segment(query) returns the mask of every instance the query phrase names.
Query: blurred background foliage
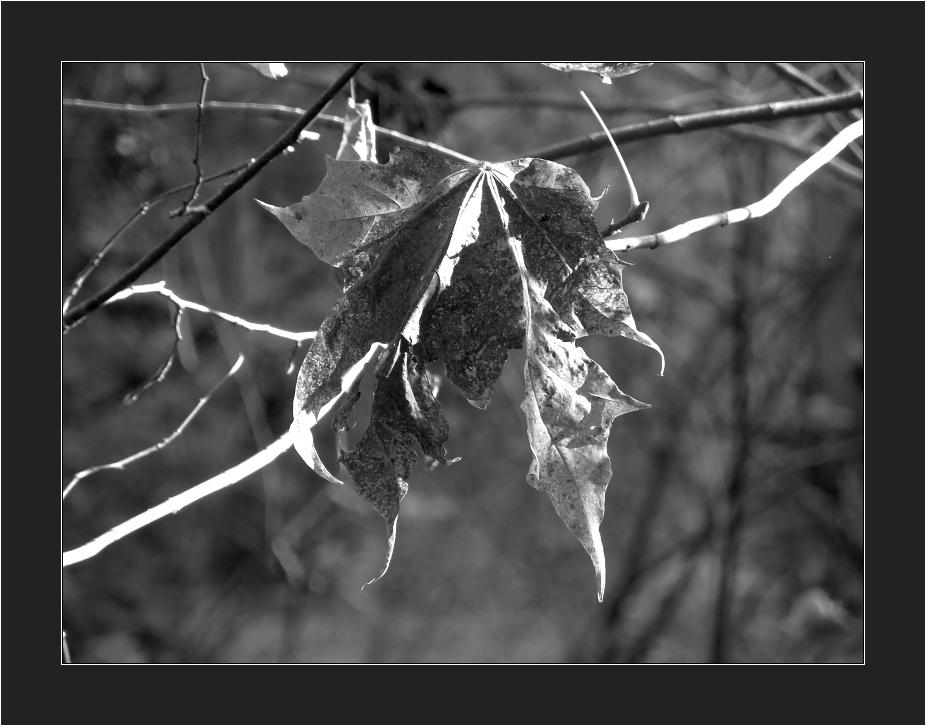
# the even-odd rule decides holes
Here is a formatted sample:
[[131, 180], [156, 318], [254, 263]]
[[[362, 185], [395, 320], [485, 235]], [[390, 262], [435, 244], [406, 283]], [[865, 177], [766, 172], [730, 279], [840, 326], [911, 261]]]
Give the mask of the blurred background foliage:
[[[291, 450], [256, 475], [147, 527], [63, 572], [63, 626], [76, 662], [860, 662], [863, 657], [863, 203], [861, 185], [825, 166], [766, 217], [704, 232], [669, 247], [627, 253], [624, 281], [638, 327], [662, 345], [668, 364], [661, 379], [655, 352], [624, 339], [586, 338], [581, 343], [627, 393], [654, 406], [615, 420], [609, 446], [613, 469], [602, 533], [610, 574], [604, 604], [597, 603], [589, 558], [556, 515], [547, 497], [524, 482], [531, 457], [523, 412], [523, 353], [513, 350], [490, 408], [478, 412], [448, 382], [438, 394], [452, 428], [447, 450], [461, 462], [426, 472], [420, 463], [402, 508], [395, 558], [385, 579], [360, 591], [383, 563], [385, 522], [346, 487], [328, 486]], [[130, 455], [170, 434], [242, 352], [247, 362], [169, 447], [120, 471], [103, 471], [81, 482], [62, 504], [62, 545], [68, 550], [245, 459], [287, 430], [296, 372], [305, 349], [195, 313], [184, 315], [178, 363], [131, 406], [122, 402], [161, 366], [173, 343], [172, 310], [163, 298], [149, 294], [105, 306], [62, 338], [62, 477]], [[252, 200], [286, 206], [316, 189], [340, 141], [338, 130], [314, 126], [321, 139], [305, 142], [274, 162], [144, 275], [142, 282], [164, 281], [177, 295], [250, 320], [294, 331], [315, 330], [340, 293], [335, 274]], [[364, 65], [354, 82], [357, 97], [370, 99], [376, 123], [490, 162], [516, 158], [599, 128], [568, 77], [538, 64], [373, 64]], [[62, 295], [105, 240], [148, 199], [194, 179], [195, 112], [155, 115], [64, 108], [62, 114]], [[637, 141], [621, 148], [650, 215], [626, 234], [640, 235], [758, 200], [806, 157], [771, 136], [820, 147], [849, 116], [838, 114], [765, 123], [771, 134], [729, 127]], [[659, 64], [606, 86], [590, 74], [577, 78], [611, 127], [668, 115], [808, 96], [766, 64]], [[126, 104], [191, 103], [200, 97], [198, 64], [67, 64], [62, 67], [62, 97]], [[208, 64], [208, 99], [308, 107], [345, 66], [337, 64], [288, 64], [288, 76], [272, 81], [246, 64]], [[202, 171], [213, 175], [259, 154], [292, 123], [260, 114], [207, 111], [202, 126]], [[185, 191], [151, 209], [121, 238], [86, 285], [84, 294], [99, 291], [177, 225], [167, 214], [187, 198]], [[612, 150], [558, 160], [577, 169], [594, 195], [611, 186], [596, 213], [602, 226], [626, 213], [628, 193]], [[861, 64], [803, 64], [799, 67], [835, 92], [862, 84]], [[323, 424], [318, 447], [333, 472], [337, 457], [334, 436]], [[341, 92], [326, 112], [342, 116], [348, 95]], [[861, 167], [848, 150], [838, 158]], [[224, 180], [206, 186], [207, 198]]]

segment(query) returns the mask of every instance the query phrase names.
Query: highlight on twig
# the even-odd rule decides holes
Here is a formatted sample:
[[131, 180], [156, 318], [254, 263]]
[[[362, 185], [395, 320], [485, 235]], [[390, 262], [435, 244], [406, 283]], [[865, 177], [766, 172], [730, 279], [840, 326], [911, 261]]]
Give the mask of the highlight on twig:
[[163, 381], [170, 369], [177, 354], [182, 335], [181, 326], [183, 311], [183, 307], [175, 307], [172, 324], [174, 331], [174, 336], [171, 348], [166, 359], [152, 375], [139, 387], [134, 391], [126, 395], [123, 400], [124, 405], [130, 405], [136, 402], [142, 393], [155, 384]]
[[120, 301], [137, 294], [158, 294], [168, 299], [179, 308], [192, 310], [210, 315], [251, 331], [262, 332], [299, 343], [308, 340], [314, 339], [317, 331], [299, 332], [292, 332], [264, 324], [253, 323], [245, 319], [214, 310], [203, 305], [182, 299], [166, 287], [166, 282], [160, 282], [133, 286], [113, 295], [105, 304], [111, 304], [116, 301]]
[[654, 248], [684, 239], [696, 232], [763, 216], [778, 207], [784, 197], [835, 156], [863, 133], [863, 121], [857, 121], [844, 129], [811, 157], [801, 164], [790, 174], [766, 197], [746, 207], [691, 220], [658, 234], [619, 239], [612, 238], [605, 240], [609, 249], [619, 252], [642, 248]]
[[187, 506], [221, 489], [237, 483], [252, 474], [258, 471], [292, 447], [292, 436], [288, 430], [273, 443], [240, 464], [126, 521], [86, 544], [63, 553], [63, 566], [69, 566], [94, 556], [106, 547], [133, 532], [167, 515], [176, 513]]
[[69, 494], [80, 481], [100, 471], [116, 469], [123, 470], [125, 466], [131, 463], [163, 449], [180, 435], [191, 421], [212, 397], [221, 386], [239, 370], [244, 361], [244, 355], [239, 355], [238, 359], [228, 372], [222, 378], [205, 396], [201, 397], [194, 408], [175, 431], [157, 443], [143, 450], [123, 459], [113, 463], [95, 466], [77, 473], [63, 491], [62, 500]]

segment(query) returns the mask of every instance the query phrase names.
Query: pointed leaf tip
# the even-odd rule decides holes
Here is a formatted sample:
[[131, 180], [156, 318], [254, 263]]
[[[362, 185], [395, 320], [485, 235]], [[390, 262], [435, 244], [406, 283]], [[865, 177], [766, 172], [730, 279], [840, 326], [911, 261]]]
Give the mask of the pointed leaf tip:
[[390, 565], [394, 549], [396, 539], [397, 517], [397, 512], [387, 519], [387, 550], [385, 556], [384, 564], [382, 569], [378, 575], [361, 587], [362, 590], [381, 579], [387, 571]]

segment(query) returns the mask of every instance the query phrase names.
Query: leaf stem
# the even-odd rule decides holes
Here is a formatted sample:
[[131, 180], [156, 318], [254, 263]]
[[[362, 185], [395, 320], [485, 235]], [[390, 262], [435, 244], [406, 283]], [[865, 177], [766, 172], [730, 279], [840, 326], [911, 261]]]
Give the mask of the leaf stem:
[[[605, 134], [620, 164], [629, 188], [631, 200], [627, 218], [632, 220], [638, 215], [634, 212], [640, 208], [641, 204], [630, 173], [628, 168], [613, 138], [608, 132], [608, 128], [592, 102], [585, 92], [579, 85], [570, 71], [567, 75], [576, 87], [580, 95], [591, 111]], [[640, 216], [640, 221], [645, 215], [645, 211]], [[647, 208], [650, 206], [646, 203]]]

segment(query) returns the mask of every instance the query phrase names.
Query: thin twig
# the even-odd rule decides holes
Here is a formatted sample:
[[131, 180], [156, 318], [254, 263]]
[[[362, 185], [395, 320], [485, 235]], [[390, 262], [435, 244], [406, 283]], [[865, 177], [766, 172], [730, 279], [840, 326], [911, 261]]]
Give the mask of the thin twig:
[[196, 130], [195, 137], [195, 148], [193, 162], [196, 172], [196, 181], [190, 199], [182, 204], [179, 210], [171, 213], [171, 217], [186, 215], [196, 199], [203, 183], [203, 177], [200, 160], [202, 130], [203, 110], [209, 78], [206, 72], [204, 63], [199, 63], [202, 81], [200, 99], [197, 105]]
[[178, 351], [179, 344], [182, 339], [181, 324], [182, 320], [183, 308], [177, 306], [174, 312], [172, 324], [174, 331], [174, 336], [171, 348], [166, 359], [152, 375], [137, 389], [124, 397], [123, 402], [127, 406], [137, 401], [142, 393], [156, 383], [162, 382], [171, 368], [175, 357]]
[[790, 174], [766, 197], [746, 207], [692, 220], [657, 234], [631, 238], [605, 240], [609, 249], [619, 252], [642, 248], [655, 248], [661, 245], [676, 242], [689, 236], [695, 232], [763, 216], [776, 208], [786, 196], [822, 166], [833, 158], [854, 139], [862, 135], [863, 129], [863, 121], [856, 121], [838, 134], [815, 154], [800, 165]]
[[253, 323], [241, 318], [217, 311], [200, 304], [182, 299], [165, 286], [165, 282], [161, 281], [156, 283], [137, 285], [117, 293], [104, 304], [110, 304], [137, 294], [158, 294], [170, 299], [178, 308], [198, 311], [216, 317], [243, 328], [257, 332], [262, 332], [300, 343], [304, 341], [314, 339], [317, 331], [301, 332], [291, 332], [264, 324]]
[[189, 233], [203, 222], [207, 217], [286, 149], [297, 142], [300, 134], [317, 116], [357, 71], [363, 63], [353, 63], [319, 98], [303, 116], [273, 144], [193, 213], [181, 226], [176, 229], [138, 262], [106, 288], [69, 311], [63, 318], [64, 332], [66, 332], [118, 292], [127, 288]]
[[246, 477], [258, 471], [293, 446], [292, 432], [288, 431], [270, 445], [240, 464], [136, 516], [117, 526], [86, 544], [63, 553], [63, 566], [69, 566], [94, 556], [108, 546], [129, 534], [169, 514], [174, 514], [189, 505], [221, 489], [237, 483]]
[[[99, 265], [104, 257], [125, 231], [149, 211], [166, 198], [189, 188], [195, 183], [190, 182], [164, 192], [140, 204], [138, 208], [133, 214], [103, 245], [91, 261], [77, 277], [62, 307], [62, 314], [67, 312], [73, 299], [77, 295], [87, 278]], [[204, 179], [204, 183], [237, 173], [253, 162], [253, 157], [247, 161]]]
[[819, 114], [829, 111], [861, 107], [863, 103], [863, 91], [854, 90], [825, 97], [745, 106], [671, 117], [609, 129], [608, 134], [600, 132], [541, 149], [524, 156], [553, 160], [597, 150], [609, 145], [608, 136], [621, 143], [673, 134], [678, 134], [705, 129], [761, 121], [771, 121]]
[[[151, 106], [107, 103], [80, 99], [62, 99], [65, 108], [77, 108], [89, 111], [146, 115], [155, 117], [196, 111], [196, 103], [163, 104]], [[302, 116], [305, 112], [300, 108], [277, 105], [253, 103], [208, 101], [204, 105], [205, 110], [209, 112], [238, 113], [248, 115], [255, 115], [276, 120], [288, 120]], [[432, 142], [422, 140], [378, 126], [373, 126], [377, 135], [393, 140], [397, 145], [409, 146], [434, 153], [443, 157], [469, 164], [480, 163], [478, 160]], [[344, 119], [335, 115], [319, 114], [316, 119], [317, 126], [339, 130], [343, 129]]]
[[63, 491], [62, 500], [66, 497], [80, 481], [100, 471], [114, 469], [123, 470], [125, 466], [144, 457], [163, 449], [181, 434], [190, 422], [223, 384], [238, 371], [244, 361], [244, 355], [239, 355], [238, 359], [228, 372], [222, 378], [205, 396], [201, 397], [194, 408], [175, 431], [157, 443], [143, 450], [123, 459], [113, 463], [95, 466], [77, 473]]

